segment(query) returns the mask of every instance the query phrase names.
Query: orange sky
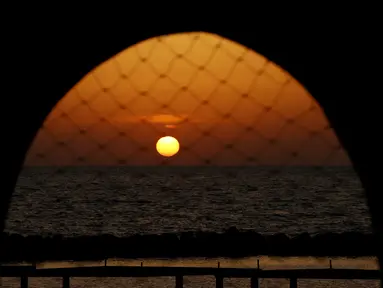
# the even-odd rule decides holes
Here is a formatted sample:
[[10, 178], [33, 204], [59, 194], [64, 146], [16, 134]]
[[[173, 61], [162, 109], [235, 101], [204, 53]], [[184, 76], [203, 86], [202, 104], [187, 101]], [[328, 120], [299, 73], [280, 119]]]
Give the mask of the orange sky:
[[212, 34], [200, 33], [189, 33], [151, 39], [125, 50], [93, 70], [65, 95], [48, 117], [39, 132], [27, 156], [25, 165], [112, 165], [120, 163], [128, 165], [158, 165], [163, 159], [155, 150], [156, 141], [162, 136], [169, 135], [176, 137], [180, 141], [181, 151], [175, 156], [166, 160], [169, 165], [201, 165], [207, 160], [216, 165], [278, 165], [291, 164], [316, 165], [349, 164], [348, 159], [343, 150], [336, 148], [339, 144], [321, 110], [317, 104], [304, 88], [287, 73], [260, 55], [240, 45]]

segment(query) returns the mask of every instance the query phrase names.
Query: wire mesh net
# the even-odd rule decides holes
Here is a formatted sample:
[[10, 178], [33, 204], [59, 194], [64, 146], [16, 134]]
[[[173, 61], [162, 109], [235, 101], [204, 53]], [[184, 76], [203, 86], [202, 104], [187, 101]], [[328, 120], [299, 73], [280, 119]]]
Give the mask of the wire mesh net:
[[[348, 157], [338, 141], [321, 108], [311, 95], [287, 72], [257, 53], [231, 41], [212, 34], [200, 33], [188, 33], [153, 38], [128, 48], [100, 65], [83, 78], [61, 99], [48, 116], [33, 142], [25, 159], [25, 169], [38, 166], [50, 168], [41, 173], [37, 170], [17, 184], [16, 191], [34, 190], [34, 197], [46, 198], [45, 190], [53, 189], [59, 191], [61, 200], [75, 197], [74, 191], [93, 188], [92, 199], [79, 204], [69, 200], [66, 207], [82, 211], [84, 203], [92, 212], [92, 217], [87, 223], [95, 233], [105, 232], [106, 220], [111, 222], [110, 232], [122, 223], [113, 224], [114, 218], [123, 218], [122, 214], [114, 215], [113, 208], [119, 200], [124, 205], [129, 202], [126, 197], [136, 197], [137, 204], [145, 204], [148, 213], [159, 212], [150, 208], [147, 199], [137, 196], [152, 183], [146, 184], [144, 177], [138, 177], [138, 185], [129, 187], [115, 175], [109, 175], [109, 170], [97, 169], [75, 181], [66, 174], [65, 167], [82, 166], [92, 167], [109, 166], [138, 167], [157, 166], [218, 167], [269, 166], [274, 167], [268, 172], [277, 173], [285, 166], [313, 166], [317, 167], [351, 165]], [[46, 222], [39, 223], [32, 210], [37, 204], [23, 197], [24, 204], [11, 209], [11, 216], [23, 212], [23, 233], [32, 233], [29, 227], [35, 227], [41, 233], [56, 231], [75, 230], [78, 224], [77, 220], [60, 210], [55, 215], [60, 221], [47, 223], [48, 212], [41, 210], [39, 217]], [[113, 189], [124, 189], [124, 197], [108, 200], [98, 178], [113, 182]], [[150, 231], [146, 220], [136, 223], [133, 216], [143, 212], [128, 206], [132, 211], [124, 225], [132, 224], [138, 233]], [[95, 204], [101, 197], [108, 207], [109, 219]], [[153, 176], [161, 188], [171, 190], [177, 183], [169, 182], [165, 185], [162, 180]], [[164, 136], [174, 137], [178, 142], [167, 142], [161, 147], [157, 141]], [[233, 216], [239, 209], [231, 201], [228, 205], [233, 204], [232, 219], [226, 219], [226, 225], [240, 220]], [[169, 224], [162, 214], [153, 225], [164, 227]], [[258, 187], [248, 183], [245, 190], [254, 193]], [[264, 208], [265, 199], [249, 199], [245, 201], [254, 201]], [[205, 180], [193, 179], [193, 185], [202, 185]], [[273, 212], [285, 215], [280, 207], [273, 207]], [[200, 223], [197, 216], [189, 215], [190, 221]], [[212, 192], [215, 188], [214, 183], [203, 188]], [[170, 213], [174, 199], [167, 199]], [[301, 188], [289, 181], [290, 189]], [[357, 181], [352, 183], [357, 191], [360, 185]], [[287, 223], [274, 227], [277, 232]], [[130, 170], [130, 174], [139, 173], [143, 170]], [[16, 225], [22, 223], [15, 217]], [[213, 207], [199, 207], [205, 210]], [[272, 225], [266, 228], [273, 231]]]
[[[148, 203], [147, 194], [158, 202], [162, 200], [162, 193], [152, 194], [154, 186], [163, 191], [188, 190], [195, 199], [208, 196], [200, 191], [216, 191], [221, 184], [230, 203], [251, 201], [263, 207], [269, 206], [275, 211], [282, 213], [278, 202], [272, 208], [269, 200], [255, 191], [266, 181], [273, 182], [269, 188], [277, 197], [285, 199], [285, 195], [278, 194], [284, 186], [294, 190], [311, 185], [330, 193], [337, 184], [352, 184], [355, 194], [360, 193], [361, 186], [357, 179], [351, 183], [342, 175], [336, 175], [335, 182], [327, 180], [334, 172], [313, 176], [301, 171], [290, 179], [279, 177], [280, 189], [270, 177], [281, 172], [283, 167], [308, 166], [320, 169], [327, 166], [350, 165], [348, 157], [338, 141], [321, 108], [311, 95], [288, 73], [252, 50], [219, 36], [205, 33], [188, 33], [152, 38], [127, 49], [101, 64], [79, 81], [57, 104], [45, 120], [34, 140], [25, 159], [23, 177], [19, 178], [13, 200], [22, 199], [23, 203], [11, 207], [10, 214], [13, 219], [24, 217], [23, 228], [29, 234], [38, 221], [29, 217], [30, 203], [23, 191], [33, 191], [33, 197], [47, 198], [47, 193], [55, 194], [57, 205], [72, 198], [72, 208], [79, 211], [84, 209], [74, 204], [75, 193], [91, 193], [84, 200], [93, 212], [89, 220], [95, 232], [108, 225], [104, 213], [88, 200], [114, 202], [105, 197], [106, 190], [120, 191], [114, 200], [123, 204], [127, 197], [134, 203], [124, 221], [116, 220], [117, 225], [129, 226], [142, 211], [136, 208]], [[209, 182], [200, 177], [189, 177], [198, 170], [180, 170], [180, 175], [161, 177], [150, 173], [149, 166], [154, 167], [226, 167], [269, 167], [264, 174], [261, 170], [255, 180], [249, 175], [241, 175], [242, 188], [238, 187], [237, 170], [229, 170], [227, 177]], [[344, 207], [333, 207], [342, 222], [356, 226], [363, 222], [369, 223], [368, 214], [360, 215], [367, 207], [357, 207], [353, 212], [348, 204], [347, 213]], [[64, 211], [55, 217], [61, 221], [53, 226], [42, 223], [38, 224], [38, 231], [44, 233], [67, 226], [74, 230], [76, 220]], [[245, 221], [247, 226], [251, 225], [250, 217], [237, 214], [239, 205], [230, 206], [232, 217], [223, 223], [233, 226], [239, 221]], [[210, 199], [214, 205], [198, 202], [194, 203], [204, 212], [216, 206], [218, 200]], [[290, 226], [266, 224], [268, 230], [289, 232]], [[134, 167], [119, 174], [100, 167]], [[158, 230], [135, 222], [138, 233]], [[92, 172], [79, 173], [67, 167], [93, 167]], [[173, 136], [174, 140], [159, 146], [159, 139], [166, 136]], [[163, 217], [152, 225], [165, 227], [170, 223]], [[309, 203], [304, 203], [306, 212], [316, 209], [312, 198]], [[358, 215], [359, 219], [349, 222], [344, 216], [348, 213]], [[195, 216], [185, 220], [194, 227], [199, 222]], [[216, 216], [217, 210], [205, 218], [209, 219]], [[48, 212], [40, 211], [40, 219]], [[232, 196], [234, 190], [243, 194]], [[144, 199], [138, 198], [139, 194], [145, 194]], [[163, 203], [166, 210], [171, 204]], [[301, 194], [294, 202], [303, 199]], [[199, 185], [200, 192], [193, 188]], [[115, 219], [124, 217], [116, 214]]]
[[[340, 165], [350, 163], [320, 107], [307, 91], [286, 72], [273, 63], [245, 47], [214, 35], [199, 33], [190, 33], [153, 38], [127, 49], [93, 70], [65, 95], [50, 114], [41, 128], [28, 154], [25, 165], [57, 166], [96, 165], [126, 165], [130, 166], [165, 165], [243, 166], [248, 165]], [[173, 157], [163, 157], [156, 150], [157, 140], [164, 136], [173, 136], [179, 141], [180, 149]]]

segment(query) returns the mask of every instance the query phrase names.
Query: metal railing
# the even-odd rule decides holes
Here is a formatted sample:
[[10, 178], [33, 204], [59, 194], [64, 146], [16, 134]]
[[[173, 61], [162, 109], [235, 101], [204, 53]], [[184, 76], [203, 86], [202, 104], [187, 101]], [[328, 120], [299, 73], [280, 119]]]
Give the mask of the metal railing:
[[250, 288], [259, 287], [259, 279], [263, 278], [276, 279], [289, 279], [290, 287], [298, 287], [298, 279], [339, 279], [382, 280], [382, 270], [347, 269], [335, 269], [331, 268], [323, 269], [290, 269], [266, 270], [258, 268], [252, 268], [190, 267], [146, 267], [142, 266], [113, 266], [62, 268], [52, 268], [38, 269], [34, 266], [2, 266], [0, 273], [0, 277], [16, 277], [20, 278], [20, 288], [28, 288], [29, 277], [58, 277], [62, 278], [62, 288], [70, 288], [70, 277], [159, 277], [166, 276], [175, 278], [175, 288], [182, 288], [184, 276], [214, 276], [217, 288], [224, 288], [224, 278], [250, 278]]

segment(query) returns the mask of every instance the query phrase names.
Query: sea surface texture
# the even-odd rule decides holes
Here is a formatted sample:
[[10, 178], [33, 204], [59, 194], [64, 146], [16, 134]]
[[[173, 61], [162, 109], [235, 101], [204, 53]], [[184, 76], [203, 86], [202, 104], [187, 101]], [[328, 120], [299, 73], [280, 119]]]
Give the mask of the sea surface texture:
[[[12, 200], [5, 231], [26, 235], [38, 234], [42, 235], [61, 234], [66, 236], [108, 234], [124, 236], [140, 233], [156, 233], [204, 230], [211, 231], [221, 231], [232, 226], [242, 229], [251, 229], [263, 234], [284, 233], [291, 235], [307, 232], [313, 234], [329, 232], [357, 231], [371, 233], [368, 209], [361, 184], [353, 169], [349, 167], [233, 167], [229, 168], [207, 167], [142, 167], [138, 168], [114, 167], [74, 167], [68, 168], [28, 167], [21, 174]], [[152, 279], [92, 279], [88, 280], [74, 279], [72, 287], [174, 287], [174, 278], [154, 278]], [[378, 287], [377, 281], [335, 281], [321, 280], [305, 281], [301, 280], [299, 287]], [[215, 283], [212, 277], [189, 277], [185, 282], [185, 287], [214, 287]], [[31, 287], [60, 287], [60, 281], [52, 279], [33, 279]], [[288, 282], [280, 280], [263, 280], [261, 287], [288, 287]], [[226, 287], [249, 287], [249, 280], [231, 280], [225, 281]], [[18, 287], [14, 279], [3, 279], [2, 287]], [[370, 266], [376, 261], [370, 259]], [[229, 266], [237, 266], [229, 261]], [[204, 265], [196, 261], [195, 265]]]

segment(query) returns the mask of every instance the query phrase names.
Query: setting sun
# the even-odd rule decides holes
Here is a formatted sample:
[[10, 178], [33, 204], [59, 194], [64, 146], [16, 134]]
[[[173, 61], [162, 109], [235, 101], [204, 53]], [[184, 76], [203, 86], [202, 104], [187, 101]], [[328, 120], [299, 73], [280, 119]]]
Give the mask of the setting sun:
[[[322, 165], [323, 160], [329, 165], [341, 165], [349, 163], [346, 153], [342, 149], [321, 108], [306, 89], [286, 71], [260, 54], [230, 40], [208, 33], [186, 33], [148, 39], [122, 51], [93, 69], [70, 90], [50, 113], [32, 145], [26, 159], [26, 165], [52, 166], [105, 165], [149, 166], [164, 165], [163, 157], [178, 155], [166, 164], [171, 166], [210, 165], [226, 166], [261, 165]], [[168, 144], [157, 143], [157, 151], [153, 147], [159, 138], [168, 135], [182, 141], [182, 153], [178, 153], [179, 143], [174, 139]]]
[[173, 137], [169, 136], [166, 136], [161, 138], [157, 141], [156, 148], [158, 153], [163, 156], [168, 157], [174, 156], [174, 155], [178, 153], [179, 149], [179, 143], [177, 139]]

